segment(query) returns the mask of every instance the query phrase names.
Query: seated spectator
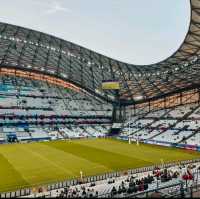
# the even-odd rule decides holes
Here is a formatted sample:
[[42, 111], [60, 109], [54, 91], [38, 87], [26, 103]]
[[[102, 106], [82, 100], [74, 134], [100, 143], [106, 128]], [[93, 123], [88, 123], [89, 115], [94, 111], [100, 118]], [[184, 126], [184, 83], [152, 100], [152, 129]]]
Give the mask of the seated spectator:
[[97, 199], [98, 197], [98, 191], [96, 191], [95, 196]]
[[134, 190], [135, 192], [134, 187], [129, 187], [127, 191], [128, 194], [130, 194], [134, 192]]
[[126, 189], [124, 185], [122, 185], [122, 193], [126, 193]]
[[86, 192], [87, 191], [83, 190], [82, 195], [84, 198], [86, 196]]
[[90, 187], [96, 186], [95, 182], [92, 182], [90, 185]]
[[147, 183], [145, 184], [144, 185], [144, 190], [148, 190], [148, 183]]
[[122, 193], [122, 189], [120, 185], [118, 191], [118, 194], [121, 194]]
[[116, 189], [114, 185], [111, 191], [111, 195], [116, 195], [117, 194], [117, 190]]
[[140, 192], [141, 191], [144, 191], [144, 184], [141, 180], [141, 182], [138, 188]]

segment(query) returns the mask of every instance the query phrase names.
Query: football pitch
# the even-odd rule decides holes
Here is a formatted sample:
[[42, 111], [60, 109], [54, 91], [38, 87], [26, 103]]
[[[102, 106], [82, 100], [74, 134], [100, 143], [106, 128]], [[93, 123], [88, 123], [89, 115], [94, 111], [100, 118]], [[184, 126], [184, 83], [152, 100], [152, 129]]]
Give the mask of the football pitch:
[[157, 163], [161, 164], [161, 158], [165, 163], [168, 162], [200, 158], [200, 153], [192, 151], [149, 145], [141, 144], [138, 146], [134, 143], [130, 145], [126, 142], [112, 139], [83, 139], [85, 140], [62, 141], [43, 142], [24, 144], [20, 144], [0, 145], [0, 192], [11, 191], [27, 187], [32, 187], [42, 185], [74, 178], [80, 178], [80, 171], [82, 171], [84, 176], [89, 176], [107, 173], [110, 172], [136, 168], [153, 165]]

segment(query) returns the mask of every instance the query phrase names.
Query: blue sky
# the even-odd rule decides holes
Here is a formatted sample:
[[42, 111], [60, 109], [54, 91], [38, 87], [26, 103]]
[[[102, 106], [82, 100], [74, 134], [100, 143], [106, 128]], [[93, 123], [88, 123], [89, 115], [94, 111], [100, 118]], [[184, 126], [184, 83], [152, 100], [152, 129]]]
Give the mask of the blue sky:
[[54, 35], [96, 51], [113, 58], [130, 63], [137, 64], [148, 64], [160, 61], [171, 55], [181, 44], [186, 34], [188, 28], [190, 16], [190, 0], [0, 0], [0, 21], [23, 26], [34, 29]]

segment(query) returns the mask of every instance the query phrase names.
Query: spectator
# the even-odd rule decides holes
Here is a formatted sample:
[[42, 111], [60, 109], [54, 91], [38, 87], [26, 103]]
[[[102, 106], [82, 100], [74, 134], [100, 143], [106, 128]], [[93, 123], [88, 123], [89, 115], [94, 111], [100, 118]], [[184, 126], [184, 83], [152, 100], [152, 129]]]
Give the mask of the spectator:
[[111, 195], [113, 196], [117, 194], [117, 190], [116, 189], [114, 185], [111, 191]]

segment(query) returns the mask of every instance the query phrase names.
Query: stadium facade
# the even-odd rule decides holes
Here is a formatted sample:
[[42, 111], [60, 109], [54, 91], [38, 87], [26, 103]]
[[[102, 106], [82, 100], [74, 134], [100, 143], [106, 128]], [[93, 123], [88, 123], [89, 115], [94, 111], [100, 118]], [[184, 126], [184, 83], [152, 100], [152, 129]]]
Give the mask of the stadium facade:
[[[35, 74], [46, 75], [46, 80], [49, 78], [55, 78], [48, 81], [62, 81], [59, 84], [69, 83], [69, 86], [82, 91], [101, 98], [109, 102], [118, 104], [120, 99], [120, 105], [135, 105], [134, 108], [137, 108], [137, 104], [143, 103], [143, 106], [148, 106], [149, 110], [155, 107], [165, 107], [173, 104], [175, 105], [184, 103], [184, 95], [194, 95], [199, 101], [199, 86], [200, 82], [199, 75], [200, 71], [199, 67], [200, 27], [200, 0], [191, 0], [191, 18], [188, 31], [184, 41], [176, 52], [171, 56], [165, 60], [156, 64], [142, 66], [124, 63], [107, 57], [92, 51], [83, 47], [47, 34], [32, 30], [4, 23], [0, 23], [0, 43], [1, 47], [0, 54], [0, 61], [1, 73], [15, 73], [16, 76], [30, 76]], [[120, 81], [120, 89], [119, 93], [110, 90], [104, 91], [100, 90], [102, 81], [108, 80]]]
[[[124, 63], [110, 58], [65, 40], [38, 31], [0, 22], [0, 143], [17, 142], [25, 142], [55, 140], [106, 137], [111, 130], [118, 133], [117, 138], [132, 141], [142, 142], [152, 144], [191, 149], [195, 151], [200, 151], [200, 47], [200, 0], [191, 0], [191, 18], [187, 33], [183, 42], [175, 53], [163, 61], [152, 65], [136, 65]], [[125, 175], [141, 174], [145, 172], [154, 170], [154, 166], [146, 167], [151, 163], [162, 164], [158, 166], [169, 168], [176, 167], [176, 163], [164, 165], [163, 153], [156, 149], [155, 153], [150, 153], [149, 149], [140, 150], [141, 155], [135, 151], [125, 142], [100, 139], [91, 141], [85, 140], [86, 144], [77, 150], [73, 148], [65, 154], [63, 150], [58, 154], [60, 141], [57, 147], [54, 142], [48, 142], [36, 145], [26, 144], [27, 150], [21, 146], [15, 150], [10, 150], [11, 145], [6, 145], [3, 153], [7, 154], [7, 158], [1, 158], [1, 163], [6, 163], [2, 174], [9, 182], [0, 181], [0, 190], [7, 191], [7, 185], [14, 189], [23, 187], [21, 183], [16, 184], [12, 175], [7, 174], [9, 161], [20, 170], [22, 176], [26, 176], [35, 187], [35, 182], [40, 185], [47, 178], [47, 183], [57, 179], [56, 171], [62, 172], [57, 177], [66, 176], [66, 165], [70, 171], [82, 162], [83, 164], [75, 172], [72, 177], [79, 175], [79, 170], [88, 165], [88, 174], [96, 164], [100, 162], [100, 167], [115, 171], [122, 168], [127, 170], [133, 164], [135, 169], [126, 171]], [[188, 155], [173, 152], [168, 154], [165, 149], [166, 161], [184, 160], [183, 164], [195, 163], [200, 169], [199, 159], [188, 160], [199, 157], [199, 153], [195, 152], [193, 158], [188, 151]], [[85, 176], [83, 182], [95, 182], [99, 180], [105, 180], [111, 177], [118, 177], [123, 176], [125, 172], [116, 172], [98, 176]], [[45, 188], [49, 191], [79, 184], [79, 179], [49, 185]], [[6, 194], [0, 194], [0, 197], [12, 197], [34, 194], [31, 188]], [[24, 171], [21, 163], [28, 163], [32, 169], [24, 175]], [[41, 179], [34, 180], [33, 176], [38, 178], [38, 165], [41, 160], [41, 171]], [[48, 176], [46, 170], [49, 165], [56, 170], [48, 172], [53, 176]], [[74, 161], [73, 165], [69, 163], [68, 152]], [[199, 180], [199, 168], [194, 175], [195, 179]], [[51, 143], [57, 149], [46, 150]], [[67, 150], [72, 143], [63, 142]], [[114, 147], [110, 150], [109, 146], [120, 145], [119, 149]], [[112, 87], [115, 89], [102, 89], [102, 82], [106, 88]], [[55, 156], [47, 157], [53, 150]], [[34, 153], [30, 148], [35, 145]], [[146, 166], [138, 170], [137, 166]], [[36, 162], [36, 167], [30, 161]], [[121, 153], [114, 153], [122, 149]], [[157, 191], [159, 187], [152, 187]], [[34, 156], [32, 160], [23, 158], [30, 158]], [[90, 174], [96, 175], [96, 171]], [[15, 157], [19, 158], [16, 163]], [[98, 147], [95, 150], [92, 146]], [[44, 154], [39, 150], [43, 150]]]
[[[134, 115], [144, 114], [146, 112], [155, 111], [192, 103], [200, 102], [200, 77], [199, 57], [200, 53], [200, 14], [200, 0], [191, 0], [191, 16], [188, 31], [183, 42], [175, 53], [163, 61], [152, 65], [137, 65], [129, 64], [115, 60], [65, 40], [41, 32], [5, 23], [0, 23], [0, 74], [3, 76], [8, 75], [12, 77], [41, 81], [71, 90], [72, 93], [78, 93], [92, 101], [91, 98], [95, 99], [95, 103], [110, 104], [108, 110], [112, 110], [112, 122], [123, 122], [128, 118]], [[102, 82], [112, 81], [120, 83], [120, 90], [102, 89]], [[16, 80], [11, 82], [18, 82]]]

